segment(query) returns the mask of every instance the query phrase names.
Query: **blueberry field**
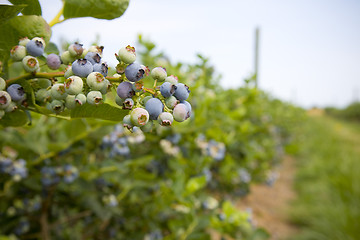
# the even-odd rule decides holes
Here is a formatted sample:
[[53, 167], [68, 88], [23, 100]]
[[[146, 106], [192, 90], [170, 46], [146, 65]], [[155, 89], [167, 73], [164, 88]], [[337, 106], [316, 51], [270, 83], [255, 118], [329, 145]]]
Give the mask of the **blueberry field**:
[[63, 0], [63, 7], [50, 23], [42, 17], [42, 8], [37, 0], [14, 0], [0, 6], [0, 240], [33, 239], [51, 239], [94, 240], [110, 239], [129, 240], [208, 240], [323, 239], [356, 240], [360, 233], [359, 139], [360, 129], [356, 115], [356, 103], [349, 108], [311, 111], [278, 99], [257, 86], [255, 73], [243, 80], [241, 87], [226, 89], [220, 85], [221, 76], [217, 73], [209, 58], [198, 53], [196, 63], [171, 62], [153, 41], [139, 34], [136, 42], [120, 46], [113, 56], [118, 63], [112, 67], [102, 55], [107, 46], [102, 46], [100, 42], [87, 46], [79, 42], [64, 41], [61, 45], [55, 43], [52, 34], [53, 26], [77, 18], [87, 17], [110, 20], [122, 17], [128, 6], [129, 0], [97, 1]]

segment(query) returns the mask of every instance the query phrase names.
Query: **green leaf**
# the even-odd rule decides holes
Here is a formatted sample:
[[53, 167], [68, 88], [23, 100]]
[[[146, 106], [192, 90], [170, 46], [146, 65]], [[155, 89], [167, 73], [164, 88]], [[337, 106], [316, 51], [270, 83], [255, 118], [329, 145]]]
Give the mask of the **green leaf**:
[[10, 0], [11, 3], [15, 5], [26, 5], [26, 7], [20, 12], [24, 15], [36, 15], [41, 16], [42, 14], [41, 8], [40, 4], [38, 0]]
[[28, 122], [28, 118], [25, 112], [21, 110], [15, 110], [14, 112], [6, 113], [0, 121], [0, 125], [7, 126], [22, 126]]
[[22, 10], [23, 10], [26, 5], [19, 5], [15, 6], [11, 5], [0, 5], [0, 25], [1, 25], [12, 18], [17, 16], [21, 11]]
[[14, 17], [9, 20], [4, 24], [0, 25], [0, 48], [1, 54], [0, 61], [8, 58], [10, 50], [13, 46], [17, 45], [20, 39], [26, 37], [30, 39], [36, 37], [40, 37], [44, 38], [45, 42], [49, 42], [51, 35], [51, 31], [50, 27], [45, 20], [41, 16], [31, 15], [27, 15], [25, 16], [20, 16]]
[[49, 42], [46, 46], [44, 50], [45, 53], [47, 54], [51, 54], [53, 53], [59, 55], [59, 50], [56, 44], [52, 42]]
[[187, 194], [191, 194], [201, 189], [202, 188], [206, 185], [206, 177], [204, 176], [200, 176], [198, 177], [194, 177], [190, 179], [189, 180], [186, 185], [186, 192]]
[[104, 103], [96, 106], [95, 105], [85, 104], [76, 108], [72, 110], [70, 114], [71, 118], [96, 118], [105, 120], [116, 121], [120, 121], [122, 120], [124, 116], [128, 114], [128, 110], [123, 110], [119, 108], [112, 106], [108, 104]]
[[102, 19], [106, 19], [111, 20], [120, 17], [124, 13], [128, 6], [130, 0], [101, 0], [103, 1], [95, 0], [65, 0], [64, 9], [63, 15], [65, 19], [83, 17], [92, 17]]

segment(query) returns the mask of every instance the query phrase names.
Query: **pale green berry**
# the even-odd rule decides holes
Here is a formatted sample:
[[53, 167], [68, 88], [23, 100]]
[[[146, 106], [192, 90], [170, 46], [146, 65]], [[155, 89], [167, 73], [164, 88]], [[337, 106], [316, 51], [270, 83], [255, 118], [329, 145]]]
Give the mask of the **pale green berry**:
[[173, 116], [175, 121], [180, 122], [182, 122], [186, 120], [190, 115], [188, 107], [184, 104], [182, 103], [180, 103], [176, 105], [173, 111]]
[[82, 93], [80, 93], [76, 95], [75, 100], [76, 104], [78, 105], [82, 105], [86, 103], [87, 97]]
[[151, 77], [156, 80], [161, 81], [165, 81], [165, 79], [167, 76], [166, 70], [164, 68], [160, 67], [155, 67], [151, 72]]
[[142, 99], [142, 104], [145, 105], [147, 101], [153, 98], [152, 96], [147, 96]]
[[105, 83], [102, 89], [98, 90], [103, 94], [106, 94], [111, 88], [112, 85], [111, 84], [109, 80], [107, 79], [105, 79]]
[[76, 42], [72, 44], [68, 47], [68, 50], [71, 56], [77, 58], [81, 56], [82, 56], [83, 52], [83, 50], [84, 50], [82, 46], [83, 46], [83, 45]]
[[40, 80], [39, 78], [37, 82], [39, 86], [39, 87], [45, 89], [51, 86], [52, 83], [51, 80], [44, 78], [40, 78]]
[[74, 75], [73, 70], [72, 72], [72, 67], [70, 66], [69, 65], [66, 69], [65, 74], [64, 72], [64, 77], [66, 78], [70, 78], [69, 77]]
[[115, 100], [116, 104], [122, 107], [124, 102], [124, 99], [120, 98], [117, 94], [115, 97]]
[[30, 40], [30, 39], [26, 37], [19, 40], [19, 45], [26, 47], [26, 45]]
[[3, 110], [8, 113], [9, 112], [13, 112], [14, 111], [18, 108], [15, 102], [11, 101], [8, 106]]
[[26, 55], [26, 47], [19, 45], [15, 46], [10, 50], [10, 57], [15, 61], [21, 61]]
[[168, 108], [173, 109], [174, 109], [174, 108], [179, 102], [180, 101], [175, 98], [177, 97], [171, 96], [165, 99], [165, 104]]
[[73, 62], [75, 59], [76, 58], [72, 57], [69, 51], [65, 51], [61, 54], [60, 58], [63, 64], [67, 65]]
[[174, 118], [172, 114], [167, 112], [162, 112], [158, 117], [158, 122], [159, 122], [161, 126], [171, 126], [174, 120]]
[[123, 119], [123, 126], [129, 129], [132, 129], [134, 125], [133, 124], [131, 120], [131, 115], [126, 115]]
[[129, 64], [133, 63], [136, 59], [136, 57], [135, 48], [129, 45], [126, 47], [124, 47], [119, 50], [118, 54], [118, 58], [123, 62], [127, 64]]
[[75, 100], [76, 96], [74, 95], [68, 95], [65, 100], [65, 107], [71, 110], [72, 108], [73, 110], [76, 106], [77, 105]]
[[103, 98], [101, 92], [99, 91], [91, 91], [87, 94], [87, 98], [86, 102], [92, 105], [98, 105], [102, 103], [103, 102]]
[[104, 47], [102, 46], [93, 46], [95, 45], [91, 46], [90, 47], [88, 50], [88, 52], [94, 52], [99, 54], [101, 58], [102, 56]]
[[47, 102], [51, 97], [50, 95], [50, 91], [46, 89], [39, 89], [35, 94], [35, 98], [38, 102], [43, 103]]
[[149, 120], [149, 114], [147, 110], [143, 108], [136, 108], [131, 112], [130, 117], [131, 115], [131, 122], [136, 126], [140, 127], [145, 125]]
[[0, 91], [4, 90], [6, 87], [6, 81], [2, 78], [0, 76]]
[[96, 91], [100, 90], [105, 87], [107, 87], [107, 81], [106, 83], [105, 78], [101, 73], [97, 72], [92, 72], [87, 76], [86, 81], [87, 85], [93, 90], [97, 90]]
[[140, 129], [144, 132], [151, 132], [154, 124], [153, 125], [153, 121], [148, 121], [145, 125], [140, 127]]
[[30, 72], [37, 72], [35, 71], [39, 70], [39, 63], [37, 59], [35, 57], [31, 56], [25, 56], [22, 60], [23, 66], [25, 70], [25, 71]]
[[64, 84], [66, 93], [72, 95], [76, 95], [82, 92], [83, 86], [83, 81], [80, 77], [76, 76], [72, 76], [66, 79]]
[[58, 114], [62, 112], [63, 110], [64, 112], [64, 103], [62, 101], [58, 100], [54, 100], [50, 103], [49, 104], [49, 109], [56, 114]]
[[11, 97], [8, 93], [9, 92], [4, 91], [0, 91], [0, 109], [6, 109], [10, 104], [12, 102]]
[[66, 93], [64, 84], [57, 83], [55, 84], [51, 87], [50, 93], [52, 98], [58, 100], [62, 100], [66, 98], [68, 94]]
[[167, 82], [170, 82], [171, 84], [176, 85], [178, 82], [178, 78], [176, 76], [172, 75], [171, 75], [165, 78], [166, 83]]

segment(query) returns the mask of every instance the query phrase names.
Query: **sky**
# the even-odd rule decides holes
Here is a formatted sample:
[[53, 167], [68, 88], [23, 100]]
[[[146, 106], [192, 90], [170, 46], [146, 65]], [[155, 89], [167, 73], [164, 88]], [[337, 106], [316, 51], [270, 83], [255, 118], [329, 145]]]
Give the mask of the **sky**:
[[[258, 26], [260, 30], [259, 65], [259, 87], [274, 96], [306, 108], [332, 106], [343, 107], [355, 100], [360, 100], [360, 0], [225, 0], [219, 1], [207, 0], [151, 0], [130, 0], [130, 4], [124, 15], [116, 20], [102, 20], [90, 18], [71, 19], [52, 27], [53, 34], [51, 40], [57, 44], [62, 37], [70, 41], [80, 41], [87, 48], [96, 38], [96, 34], [100, 36], [100, 44], [105, 46], [103, 59], [111, 65], [117, 64], [114, 55], [121, 47], [128, 45], [136, 46], [137, 35], [141, 34], [157, 44], [157, 51], [164, 51], [172, 62], [180, 61], [187, 63], [197, 63], [196, 53], [209, 58], [211, 63], [222, 77], [220, 84], [225, 88], [238, 87], [243, 84], [243, 80], [254, 72], [254, 54], [255, 30]], [[44, 17], [48, 22], [55, 16], [62, 3], [60, 0], [40, 0]]]

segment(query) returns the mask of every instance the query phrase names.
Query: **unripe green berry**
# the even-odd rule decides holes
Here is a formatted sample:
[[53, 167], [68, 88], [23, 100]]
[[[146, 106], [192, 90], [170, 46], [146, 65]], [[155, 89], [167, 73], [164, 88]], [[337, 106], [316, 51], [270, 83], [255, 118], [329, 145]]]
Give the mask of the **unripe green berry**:
[[175, 107], [179, 102], [180, 101], [175, 98], [177, 97], [171, 96], [165, 99], [165, 104], [168, 108], [172, 109], [176, 108]]
[[44, 78], [40, 78], [40, 80], [39, 78], [37, 82], [39, 86], [39, 87], [45, 89], [51, 86], [52, 83], [51, 80]]
[[147, 96], [143, 98], [142, 103], [145, 107], [146, 102], [154, 97], [152, 96]]
[[6, 109], [10, 104], [12, 102], [11, 97], [6, 91], [0, 91], [0, 109]]
[[26, 55], [26, 47], [19, 45], [15, 46], [10, 50], [10, 57], [15, 61], [21, 61]]
[[82, 46], [82, 44], [80, 44], [76, 42], [72, 44], [68, 47], [68, 50], [71, 56], [77, 58], [81, 56], [82, 56], [83, 50], [84, 50]]
[[18, 107], [17, 106], [15, 102], [11, 101], [9, 105], [3, 110], [8, 113], [11, 112], [15, 111]]
[[101, 92], [99, 91], [90, 91], [87, 95], [87, 103], [94, 105], [98, 105], [102, 103], [103, 102], [103, 98]]
[[169, 76], [164, 79], [166, 80], [164, 81], [169, 82], [173, 84], [174, 85], [176, 85], [178, 82], [178, 78], [176, 76], [172, 75]]
[[107, 87], [107, 84], [104, 77], [101, 73], [97, 72], [91, 72], [87, 77], [86, 82], [89, 87], [93, 90], [98, 90], [96, 91], [103, 89], [101, 88]]
[[124, 99], [120, 98], [117, 94], [115, 97], [115, 100], [116, 104], [122, 107], [124, 102]]
[[50, 93], [50, 91], [46, 89], [39, 89], [35, 94], [35, 98], [38, 102], [43, 103], [44, 103], [50, 99], [51, 98]]
[[176, 105], [173, 111], [173, 116], [175, 121], [180, 122], [182, 122], [186, 120], [189, 116], [189, 111], [186, 105], [182, 103], [180, 103]]
[[57, 114], [61, 113], [64, 109], [64, 103], [62, 101], [58, 100], [53, 100], [50, 104], [49, 102], [49, 106], [48, 106], [50, 110], [56, 114]]
[[[111, 84], [109, 80], [107, 79], [105, 79], [105, 83], [102, 89], [98, 90], [103, 94], [106, 94], [111, 88], [112, 85]], [[117, 94], [116, 95], [117, 97]]]
[[133, 128], [134, 125], [133, 124], [131, 120], [131, 115], [126, 115], [123, 119], [123, 126], [129, 129]]
[[174, 118], [172, 114], [167, 112], [162, 112], [158, 117], [158, 122], [159, 122], [161, 126], [171, 126], [174, 120]]
[[119, 60], [127, 64], [129, 64], [133, 63], [136, 59], [136, 57], [135, 48], [129, 45], [126, 47], [124, 47], [119, 50], [118, 55]]
[[72, 57], [69, 51], [65, 51], [61, 54], [60, 58], [63, 64], [67, 65], [73, 62], [75, 59], [76, 58]]
[[6, 81], [2, 78], [0, 76], [0, 91], [4, 90], [6, 87]]
[[50, 93], [52, 98], [58, 100], [62, 100], [66, 98], [68, 94], [66, 93], [64, 84], [57, 83], [55, 84], [51, 87]]
[[151, 72], [151, 77], [156, 80], [161, 81], [165, 81], [165, 79], [167, 76], [166, 70], [164, 68], [160, 67], [155, 67]]
[[26, 37], [19, 40], [19, 45], [26, 47], [26, 45], [30, 40], [30, 39]]
[[88, 50], [88, 52], [94, 52], [99, 54], [101, 58], [102, 56], [104, 47], [102, 46], [93, 46], [95, 45], [91, 46], [90, 47]]
[[86, 103], [87, 97], [82, 93], [80, 93], [76, 95], [75, 99], [76, 105], [82, 105]]
[[30, 72], [36, 72], [39, 68], [39, 63], [37, 59], [35, 57], [31, 56], [25, 56], [22, 60], [23, 66], [25, 70], [25, 71]]
[[72, 72], [72, 67], [70, 66], [69, 65], [66, 69], [65, 74], [64, 72], [64, 77], [66, 78], [70, 78], [69, 77], [74, 75], [73, 70]]
[[130, 117], [131, 115], [131, 122], [136, 126], [140, 127], [145, 125], [149, 120], [149, 114], [147, 110], [143, 108], [136, 108], [131, 112]]
[[153, 125], [153, 121], [148, 121], [145, 125], [140, 127], [140, 129], [144, 132], [151, 132], [154, 124]]
[[68, 95], [65, 100], [65, 107], [71, 110], [72, 108], [73, 110], [76, 106], [77, 105], [75, 100], [76, 96], [74, 95]]
[[71, 95], [75, 95], [81, 93], [83, 88], [83, 81], [80, 77], [76, 76], [72, 76], [66, 79], [64, 84], [66, 93]]

